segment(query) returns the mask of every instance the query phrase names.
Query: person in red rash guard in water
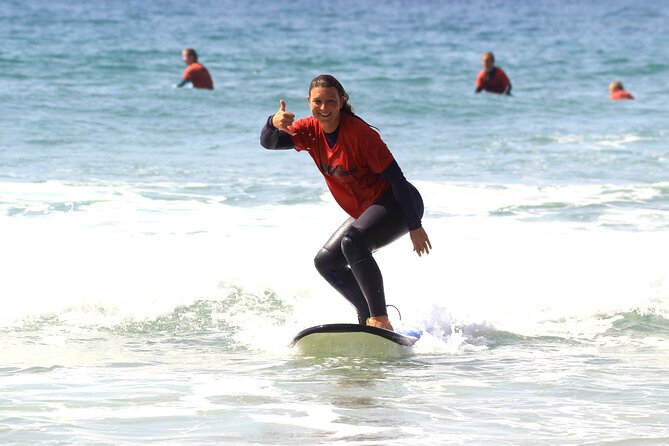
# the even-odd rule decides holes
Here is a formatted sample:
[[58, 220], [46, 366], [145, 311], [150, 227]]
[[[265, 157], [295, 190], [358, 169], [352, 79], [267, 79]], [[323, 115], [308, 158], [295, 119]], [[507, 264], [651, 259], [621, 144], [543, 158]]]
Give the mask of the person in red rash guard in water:
[[622, 82], [618, 81], [610, 82], [609, 88], [610, 98], [612, 100], [629, 100], [634, 99], [633, 95], [624, 89]]
[[505, 72], [499, 67], [495, 66], [495, 59], [493, 53], [489, 52], [485, 52], [482, 57], [483, 68], [477, 76], [475, 93], [479, 93], [483, 91], [500, 94], [511, 95], [511, 90], [512, 86], [510, 81]]
[[194, 88], [207, 89], [213, 90], [214, 88], [213, 81], [206, 67], [198, 62], [198, 56], [195, 50], [191, 48], [187, 48], [182, 51], [182, 58], [187, 67], [182, 75], [182, 80], [176, 87], [182, 87], [190, 82]]

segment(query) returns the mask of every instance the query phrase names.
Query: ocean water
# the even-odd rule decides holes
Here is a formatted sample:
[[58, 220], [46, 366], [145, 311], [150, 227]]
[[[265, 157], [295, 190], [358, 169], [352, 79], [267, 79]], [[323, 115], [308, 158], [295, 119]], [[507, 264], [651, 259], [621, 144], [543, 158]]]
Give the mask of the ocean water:
[[[293, 2], [1, 0], [0, 17], [0, 444], [492, 445], [669, 445], [669, 141], [668, 75], [669, 6], [666, 2], [602, 1], [297, 1]], [[306, 116], [308, 80], [320, 73], [332, 73], [343, 83], [358, 114], [377, 127], [409, 179], [420, 189], [427, 207], [423, 223], [435, 249], [418, 259], [406, 237], [375, 254], [384, 274], [388, 302], [400, 308], [403, 324], [425, 331], [410, 358], [386, 361], [375, 358], [307, 358], [296, 356], [287, 345], [297, 332], [312, 325], [356, 320], [350, 306], [321, 279], [313, 267], [313, 255], [346, 217], [333, 201], [308, 155], [262, 150], [259, 130], [282, 98], [298, 116]], [[482, 52], [492, 51], [513, 82], [513, 98], [473, 92]], [[173, 88], [184, 68], [179, 54], [183, 47], [195, 47], [214, 78], [215, 91]], [[609, 102], [607, 85], [620, 79], [637, 100]]]

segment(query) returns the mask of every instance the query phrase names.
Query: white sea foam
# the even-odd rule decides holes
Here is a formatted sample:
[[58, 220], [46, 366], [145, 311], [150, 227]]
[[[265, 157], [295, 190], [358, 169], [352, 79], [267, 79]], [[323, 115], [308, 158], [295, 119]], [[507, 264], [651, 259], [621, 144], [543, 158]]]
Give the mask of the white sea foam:
[[572, 144], [585, 145], [597, 149], [624, 148], [629, 145], [640, 142], [657, 140], [657, 137], [641, 136], [637, 134], [631, 133], [629, 134], [623, 134], [619, 135], [615, 134], [607, 135], [595, 135], [569, 134], [561, 135], [554, 138], [558, 144]]
[[[4, 253], [0, 261], [5, 277], [0, 285], [4, 303], [0, 322], [5, 326], [19, 324], [27, 319], [55, 313], [61, 322], [77, 325], [112, 326], [126, 320], [152, 319], [199, 299], [224, 300], [231, 285], [259, 295], [269, 288], [293, 309], [282, 326], [251, 308], [238, 307], [230, 315], [242, 328], [237, 335], [238, 341], [265, 351], [276, 351], [292, 333], [315, 323], [354, 321], [352, 310], [316, 273], [311, 259], [318, 248], [346, 217], [327, 196], [319, 205], [269, 206], [243, 209], [217, 201], [148, 199], [130, 188], [117, 187], [5, 184], [14, 197], [9, 206], [55, 202], [88, 203], [36, 215], [3, 217], [0, 238]], [[419, 258], [412, 253], [409, 239], [405, 237], [375, 254], [384, 274], [388, 303], [397, 305], [407, 323], [445, 331], [448, 338], [451, 326], [465, 327], [471, 324], [485, 324], [520, 334], [592, 334], [608, 328], [599, 324], [602, 316], [635, 310], [665, 313], [669, 310], [669, 274], [661, 258], [666, 237], [663, 231], [613, 230], [591, 222], [526, 222], [522, 211], [518, 216], [496, 217], [497, 208], [541, 205], [546, 202], [591, 203], [598, 197], [630, 193], [652, 198], [653, 187], [639, 187], [626, 192], [612, 191], [600, 186], [549, 188], [506, 186], [498, 188], [451, 184], [419, 183], [430, 212], [448, 215], [423, 219], [434, 248], [432, 254]], [[618, 209], [616, 217], [631, 224], [639, 217], [637, 210]]]

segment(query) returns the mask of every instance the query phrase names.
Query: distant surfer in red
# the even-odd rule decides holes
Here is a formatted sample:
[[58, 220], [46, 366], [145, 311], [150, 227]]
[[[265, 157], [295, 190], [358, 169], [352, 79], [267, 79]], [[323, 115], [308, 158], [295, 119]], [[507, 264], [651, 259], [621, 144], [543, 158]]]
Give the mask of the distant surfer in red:
[[333, 76], [324, 74], [316, 77], [310, 83], [308, 101], [312, 116], [295, 121], [295, 115], [286, 110], [286, 103], [281, 99], [279, 110], [268, 119], [261, 133], [261, 145], [268, 149], [293, 149], [307, 151], [324, 177], [328, 187], [337, 202], [350, 216], [335, 232], [316, 255], [315, 266], [323, 277], [356, 308], [359, 323], [392, 330], [388, 316], [381, 272], [371, 253], [408, 233], [417, 255], [428, 254], [432, 246], [421, 222], [424, 210], [422, 199], [416, 188], [407, 181], [396, 161], [377, 131], [354, 113], [345, 89]]
[[193, 88], [206, 89], [214, 89], [213, 81], [209, 72], [205, 66], [198, 62], [198, 56], [196, 51], [191, 48], [187, 48], [182, 51], [182, 58], [187, 67], [182, 75], [182, 80], [176, 87], [182, 87], [188, 83], [192, 84]]
[[511, 90], [512, 86], [510, 81], [505, 72], [499, 67], [495, 65], [495, 58], [493, 52], [487, 52], [483, 54], [482, 59], [483, 68], [477, 76], [475, 94], [484, 91], [500, 94], [511, 95]]
[[624, 87], [621, 81], [615, 81], [610, 83], [609, 87], [610, 99], [613, 100], [628, 100], [635, 99], [633, 95], [624, 89]]

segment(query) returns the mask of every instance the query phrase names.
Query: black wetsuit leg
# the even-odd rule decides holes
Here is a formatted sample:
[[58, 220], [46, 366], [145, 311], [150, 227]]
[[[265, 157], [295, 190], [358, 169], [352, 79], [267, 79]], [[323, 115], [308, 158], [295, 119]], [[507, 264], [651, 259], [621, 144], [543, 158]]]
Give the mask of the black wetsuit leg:
[[[372, 205], [356, 220], [350, 218], [333, 234], [316, 256], [315, 261], [316, 267], [323, 277], [349, 301], [356, 309], [360, 323], [365, 323], [366, 317], [387, 315], [385, 297], [381, 272], [372, 255], [373, 252], [406, 234], [408, 230], [406, 220], [399, 205], [390, 190], [384, 196]], [[422, 201], [417, 191], [411, 186], [412, 191], [417, 197], [416, 201], [420, 206], [419, 212], [422, 217]]]
[[369, 307], [365, 298], [341, 250], [341, 240], [343, 236], [355, 220], [349, 217], [335, 232], [320, 250], [317, 254], [314, 260], [316, 268], [326, 281], [349, 301], [356, 310], [360, 324], [365, 325], [368, 317], [370, 318]]

